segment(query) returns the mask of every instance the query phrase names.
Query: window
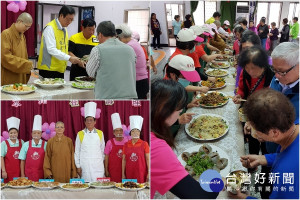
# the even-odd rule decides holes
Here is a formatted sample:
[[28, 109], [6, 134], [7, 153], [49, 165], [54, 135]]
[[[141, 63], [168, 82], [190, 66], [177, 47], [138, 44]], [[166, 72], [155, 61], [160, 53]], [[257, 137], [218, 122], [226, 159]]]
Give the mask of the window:
[[140, 36], [140, 43], [147, 43], [148, 39], [148, 25], [150, 16], [149, 15], [149, 10], [128, 10], [130, 11], [125, 11], [125, 16], [127, 16], [127, 18], [125, 18], [125, 23], [127, 23], [131, 30], [134, 31], [138, 32]]
[[300, 18], [299, 13], [299, 3], [290, 3], [289, 9], [288, 20], [291, 21], [292, 21], [293, 18], [296, 17]]
[[207, 20], [213, 16], [213, 13], [217, 11], [216, 6], [217, 8], [217, 4], [216, 1], [199, 1], [198, 4], [196, 11], [193, 13], [196, 26], [197, 25], [203, 25], [205, 22]]
[[258, 2], [257, 9], [256, 20], [256, 24], [259, 24], [260, 20], [262, 17], [266, 17], [266, 24], [270, 25], [273, 22], [275, 22], [277, 27], [279, 27], [280, 23], [280, 19], [281, 13], [282, 3], [266, 2]]
[[237, 2], [237, 6], [249, 6], [248, 2]]

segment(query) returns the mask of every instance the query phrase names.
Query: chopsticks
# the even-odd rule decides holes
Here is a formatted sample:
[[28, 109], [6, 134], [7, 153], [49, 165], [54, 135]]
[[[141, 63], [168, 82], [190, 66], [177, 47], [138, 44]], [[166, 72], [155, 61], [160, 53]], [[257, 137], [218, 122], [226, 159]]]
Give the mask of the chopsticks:
[[[239, 99], [239, 101], [244, 101], [244, 102], [248, 100], [244, 99]], [[227, 96], [227, 97], [231, 98], [235, 98], [232, 96]]]

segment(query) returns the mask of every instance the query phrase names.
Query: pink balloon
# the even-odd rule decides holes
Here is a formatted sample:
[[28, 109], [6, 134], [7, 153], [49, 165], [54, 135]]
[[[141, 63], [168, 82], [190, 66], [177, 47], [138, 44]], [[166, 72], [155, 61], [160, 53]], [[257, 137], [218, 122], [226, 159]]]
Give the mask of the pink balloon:
[[1, 136], [1, 142], [5, 141], [5, 140], [3, 136]]
[[81, 116], [85, 117], [84, 111], [84, 107], [82, 107], [80, 108], [81, 114]]
[[2, 137], [3, 136], [5, 140], [8, 139], [9, 139], [9, 133], [7, 131], [3, 131], [2, 133]]
[[102, 110], [98, 108], [97, 110], [96, 108], [96, 113], [95, 117], [96, 119], [100, 118], [101, 111]]
[[51, 133], [49, 138], [51, 138], [55, 136], [56, 134], [56, 132], [54, 131], [52, 132]]
[[45, 130], [49, 128], [49, 124], [47, 122], [43, 124], [42, 127], [42, 131], [47, 131]]
[[48, 140], [48, 134], [45, 133], [47, 132], [43, 132], [42, 134], [42, 138], [46, 140]]
[[49, 127], [50, 130], [53, 131], [55, 130], [55, 123], [53, 122], [52, 121]]
[[26, 9], [27, 2], [25, 1], [20, 1], [19, 4], [19, 8], [22, 12], [23, 11]]
[[19, 7], [18, 4], [17, 4], [14, 2], [10, 3], [7, 7], [7, 10], [11, 11], [15, 13], [17, 13], [19, 11]]

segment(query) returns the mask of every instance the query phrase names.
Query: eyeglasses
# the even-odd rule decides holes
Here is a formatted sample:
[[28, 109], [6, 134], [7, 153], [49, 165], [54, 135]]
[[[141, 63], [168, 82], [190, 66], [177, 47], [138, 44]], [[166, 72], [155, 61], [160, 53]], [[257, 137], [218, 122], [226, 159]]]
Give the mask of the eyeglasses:
[[22, 22], [25, 26], [27, 30], [31, 27], [31, 25], [27, 25], [23, 22]]
[[271, 70], [275, 73], [276, 73], [281, 76], [284, 76], [294, 68], [298, 65], [297, 64], [291, 67], [291, 68], [284, 72], [282, 72], [275, 70], [273, 66], [270, 67]]

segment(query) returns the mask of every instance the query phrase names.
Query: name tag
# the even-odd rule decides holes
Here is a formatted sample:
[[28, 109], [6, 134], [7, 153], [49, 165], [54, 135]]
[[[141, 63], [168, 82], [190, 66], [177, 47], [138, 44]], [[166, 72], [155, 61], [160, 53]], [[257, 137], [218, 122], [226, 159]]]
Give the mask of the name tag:
[[16, 179], [23, 178], [28, 179], [28, 177], [14, 177], [13, 180], [18, 180]]
[[110, 178], [97, 178], [97, 182], [110, 182]]
[[95, 43], [99, 43], [99, 40], [96, 38], [92, 38], [92, 42]]
[[76, 184], [81, 184], [85, 183], [84, 179], [70, 179], [70, 183], [73, 184], [71, 183]]
[[122, 183], [131, 182], [137, 183], [137, 179], [122, 179]]
[[54, 182], [54, 179], [39, 179], [39, 182]]

